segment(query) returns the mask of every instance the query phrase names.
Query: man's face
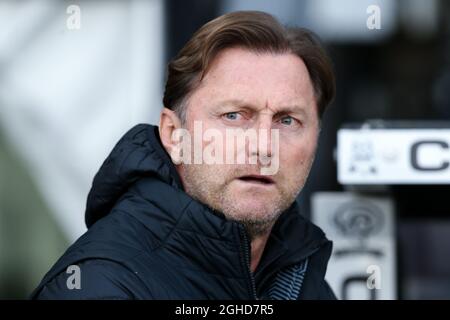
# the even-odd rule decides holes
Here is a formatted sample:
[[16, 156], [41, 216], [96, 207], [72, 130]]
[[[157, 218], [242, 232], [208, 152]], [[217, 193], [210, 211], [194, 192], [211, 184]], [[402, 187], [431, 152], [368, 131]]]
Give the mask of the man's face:
[[[250, 155], [261, 153], [261, 148], [251, 151], [247, 146], [244, 151], [236, 149], [236, 145], [226, 140], [226, 129], [256, 130], [267, 129], [270, 137], [271, 129], [279, 132], [279, 144], [271, 147], [269, 155], [273, 160], [276, 156], [279, 162], [278, 170], [272, 175], [266, 176], [271, 182], [261, 178], [261, 162], [241, 164], [181, 164], [177, 167], [187, 193], [212, 208], [221, 212], [229, 219], [243, 222], [253, 237], [268, 230], [283, 211], [291, 205], [304, 185], [312, 164], [316, 148], [319, 129], [319, 122], [312, 84], [306, 67], [301, 59], [292, 54], [257, 54], [241, 48], [230, 48], [222, 51], [215, 57], [199, 88], [195, 90], [189, 99], [185, 127], [194, 138], [194, 121], [200, 121], [203, 132], [209, 129], [215, 129], [221, 132], [223, 137], [224, 155], [244, 152], [247, 160]], [[269, 138], [266, 147], [272, 143]], [[203, 147], [209, 142], [203, 141]]]

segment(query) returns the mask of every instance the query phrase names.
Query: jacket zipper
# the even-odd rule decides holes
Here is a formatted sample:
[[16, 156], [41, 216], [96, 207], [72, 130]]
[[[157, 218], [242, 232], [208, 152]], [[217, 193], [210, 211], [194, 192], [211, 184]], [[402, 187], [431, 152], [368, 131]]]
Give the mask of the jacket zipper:
[[264, 277], [260, 283], [260, 287], [264, 293], [267, 289], [266, 285], [271, 276], [277, 273], [281, 270], [288, 267], [300, 262], [310, 257], [321, 249], [321, 246], [318, 246], [318, 247], [312, 250], [302, 257], [297, 259], [297, 262], [292, 262], [279, 267], [271, 272], [271, 273]]
[[258, 300], [256, 289], [255, 279], [251, 271], [250, 258], [251, 260], [250, 253], [250, 246], [251, 246], [249, 241], [245, 230], [243, 226], [239, 226], [240, 228], [240, 233], [242, 234], [244, 241], [244, 256], [246, 263], [248, 276], [250, 284], [250, 291], [253, 299]]

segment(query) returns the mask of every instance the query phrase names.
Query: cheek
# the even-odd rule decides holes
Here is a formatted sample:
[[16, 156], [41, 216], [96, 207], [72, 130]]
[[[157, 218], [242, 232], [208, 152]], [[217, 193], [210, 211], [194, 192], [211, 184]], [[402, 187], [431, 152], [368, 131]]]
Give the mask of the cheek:
[[301, 143], [291, 144], [288, 146], [281, 146], [280, 153], [280, 169], [284, 171], [288, 174], [293, 173], [303, 173], [305, 169], [308, 169], [314, 157], [316, 149], [316, 144], [312, 142], [310, 143]]

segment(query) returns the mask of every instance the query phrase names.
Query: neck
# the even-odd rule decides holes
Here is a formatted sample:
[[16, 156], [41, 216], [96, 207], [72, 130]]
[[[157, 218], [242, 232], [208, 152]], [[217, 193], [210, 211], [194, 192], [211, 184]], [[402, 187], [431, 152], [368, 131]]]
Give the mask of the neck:
[[261, 235], [254, 238], [251, 242], [251, 263], [250, 267], [252, 274], [256, 269], [259, 263], [265, 248], [266, 244], [271, 232], [270, 228], [268, 231]]

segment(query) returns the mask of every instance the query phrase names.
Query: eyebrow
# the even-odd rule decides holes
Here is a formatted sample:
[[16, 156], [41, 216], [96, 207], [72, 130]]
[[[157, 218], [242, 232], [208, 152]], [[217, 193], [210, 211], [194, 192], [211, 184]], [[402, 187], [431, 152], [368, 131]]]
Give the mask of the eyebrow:
[[[241, 107], [250, 108], [254, 110], [257, 110], [261, 108], [253, 104], [243, 100], [239, 99], [231, 99], [227, 100], [221, 101], [215, 104], [215, 108], [223, 109], [223, 108], [231, 106], [236, 107]], [[288, 112], [302, 114], [306, 115], [308, 113], [304, 110], [306, 109], [300, 105], [294, 105], [296, 104], [292, 105], [288, 105], [277, 108], [275, 109], [280, 109], [274, 114], [286, 113], [290, 113]]]

